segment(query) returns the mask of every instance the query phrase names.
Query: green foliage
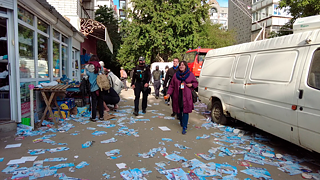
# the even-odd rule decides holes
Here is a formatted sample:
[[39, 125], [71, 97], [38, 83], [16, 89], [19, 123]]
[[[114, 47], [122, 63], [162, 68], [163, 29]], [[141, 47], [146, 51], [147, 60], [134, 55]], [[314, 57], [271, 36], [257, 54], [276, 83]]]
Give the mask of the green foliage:
[[275, 33], [271, 33], [271, 38], [274, 37], [292, 34], [293, 32], [292, 33], [293, 24], [297, 18], [306, 17], [320, 14], [320, 5], [319, 0], [281, 0], [279, 3], [279, 8], [286, 8], [286, 12], [287, 10], [293, 17], [291, 20], [282, 27], [281, 27], [279, 32]]
[[[147, 64], [160, 60], [169, 61], [176, 57], [180, 58], [182, 54], [190, 48], [194, 49], [200, 46], [204, 48], [206, 47], [221, 47], [225, 45], [230, 45], [234, 42], [229, 32], [224, 32], [215, 25], [204, 25], [204, 23], [208, 21], [208, 6], [204, 0], [150, 0], [146, 1], [136, 0], [131, 0], [134, 5], [133, 10], [128, 12], [128, 17], [131, 21], [124, 20], [121, 25], [123, 37], [123, 43], [121, 46], [118, 56], [120, 64], [127, 69], [132, 69], [137, 63], [139, 56], [145, 56]], [[228, 38], [220, 40], [219, 37], [224, 37], [228, 36]], [[212, 35], [212, 33], [217, 33], [217, 35]]]
[[199, 34], [199, 43], [200, 47], [211, 48], [217, 49], [216, 48], [224, 47], [232, 45], [236, 43], [235, 38], [235, 34], [234, 32], [221, 30], [221, 24], [212, 24], [211, 21], [207, 21], [207, 22], [201, 25], [202, 30]]
[[118, 75], [119, 73], [119, 69], [120, 65], [118, 61], [117, 60], [117, 55], [120, 47], [121, 41], [120, 33], [118, 31], [118, 21], [114, 16], [113, 12], [114, 13], [112, 8], [108, 8], [107, 6], [99, 6], [95, 14], [96, 16], [95, 20], [100, 22], [106, 26], [110, 39], [113, 45], [113, 55], [107, 46], [106, 42], [98, 40], [97, 45], [97, 54], [100, 60], [105, 62], [105, 67], [112, 70], [114, 73]]

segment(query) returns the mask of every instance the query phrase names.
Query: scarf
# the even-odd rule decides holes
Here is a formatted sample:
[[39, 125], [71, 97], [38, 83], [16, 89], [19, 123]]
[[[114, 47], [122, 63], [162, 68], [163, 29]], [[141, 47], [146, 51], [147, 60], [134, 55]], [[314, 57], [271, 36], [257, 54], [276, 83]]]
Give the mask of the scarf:
[[173, 68], [175, 71], [178, 67], [179, 66], [173, 66]]
[[101, 67], [100, 63], [96, 61], [89, 61], [88, 64], [90, 64], [94, 65], [95, 68], [94, 71], [95, 74], [98, 74], [99, 70], [100, 72]]
[[189, 67], [186, 67], [186, 68], [185, 72], [177, 71], [176, 74], [176, 78], [181, 81], [184, 81], [189, 77], [190, 73]]

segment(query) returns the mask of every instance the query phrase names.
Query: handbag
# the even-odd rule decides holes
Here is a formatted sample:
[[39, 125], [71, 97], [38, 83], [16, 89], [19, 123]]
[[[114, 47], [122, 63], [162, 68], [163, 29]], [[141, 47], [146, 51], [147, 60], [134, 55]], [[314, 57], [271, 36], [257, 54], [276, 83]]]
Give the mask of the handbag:
[[198, 99], [198, 96], [195, 90], [192, 90], [192, 95], [193, 103], [196, 103]]

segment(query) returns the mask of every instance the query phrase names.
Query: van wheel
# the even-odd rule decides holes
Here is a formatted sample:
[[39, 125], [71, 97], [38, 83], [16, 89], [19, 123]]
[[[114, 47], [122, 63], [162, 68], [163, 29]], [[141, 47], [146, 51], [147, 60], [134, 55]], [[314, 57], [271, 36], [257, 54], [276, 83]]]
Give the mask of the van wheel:
[[214, 101], [212, 105], [211, 115], [213, 122], [224, 125], [227, 124], [227, 120], [224, 114], [223, 115], [222, 105], [220, 101]]

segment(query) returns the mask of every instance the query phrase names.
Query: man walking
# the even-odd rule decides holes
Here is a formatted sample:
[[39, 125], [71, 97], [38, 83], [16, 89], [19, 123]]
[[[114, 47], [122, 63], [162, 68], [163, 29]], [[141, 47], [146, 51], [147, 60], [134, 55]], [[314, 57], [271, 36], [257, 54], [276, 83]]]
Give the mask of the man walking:
[[156, 68], [157, 69], [153, 71], [152, 74], [154, 83], [155, 97], [157, 100], [159, 97], [159, 91], [161, 84], [160, 80], [161, 74], [161, 70], [160, 72], [159, 67], [157, 64]]
[[126, 82], [127, 80], [127, 74], [123, 67], [121, 67], [120, 74], [120, 79], [124, 85], [125, 91], [129, 90], [128, 89]]
[[[164, 85], [163, 83], [163, 88], [167, 89], [170, 84], [171, 81], [174, 75], [178, 70], [179, 60], [178, 58], [174, 58], [173, 63], [173, 67], [169, 68], [169, 69], [166, 74], [165, 76]], [[171, 115], [173, 118], [176, 114], [176, 112], [173, 112]], [[168, 107], [170, 104], [170, 99], [168, 99]], [[173, 103], [172, 104], [173, 106]]]
[[134, 103], [135, 107], [133, 115], [138, 116], [139, 108], [139, 103], [140, 95], [141, 91], [143, 95], [142, 102], [142, 112], [145, 113], [146, 113], [147, 103], [147, 99], [149, 92], [150, 94], [149, 87], [149, 83], [151, 76], [150, 68], [145, 65], [145, 58], [143, 57], [139, 57], [139, 64], [134, 69], [131, 85], [131, 86], [134, 90], [135, 98]]

